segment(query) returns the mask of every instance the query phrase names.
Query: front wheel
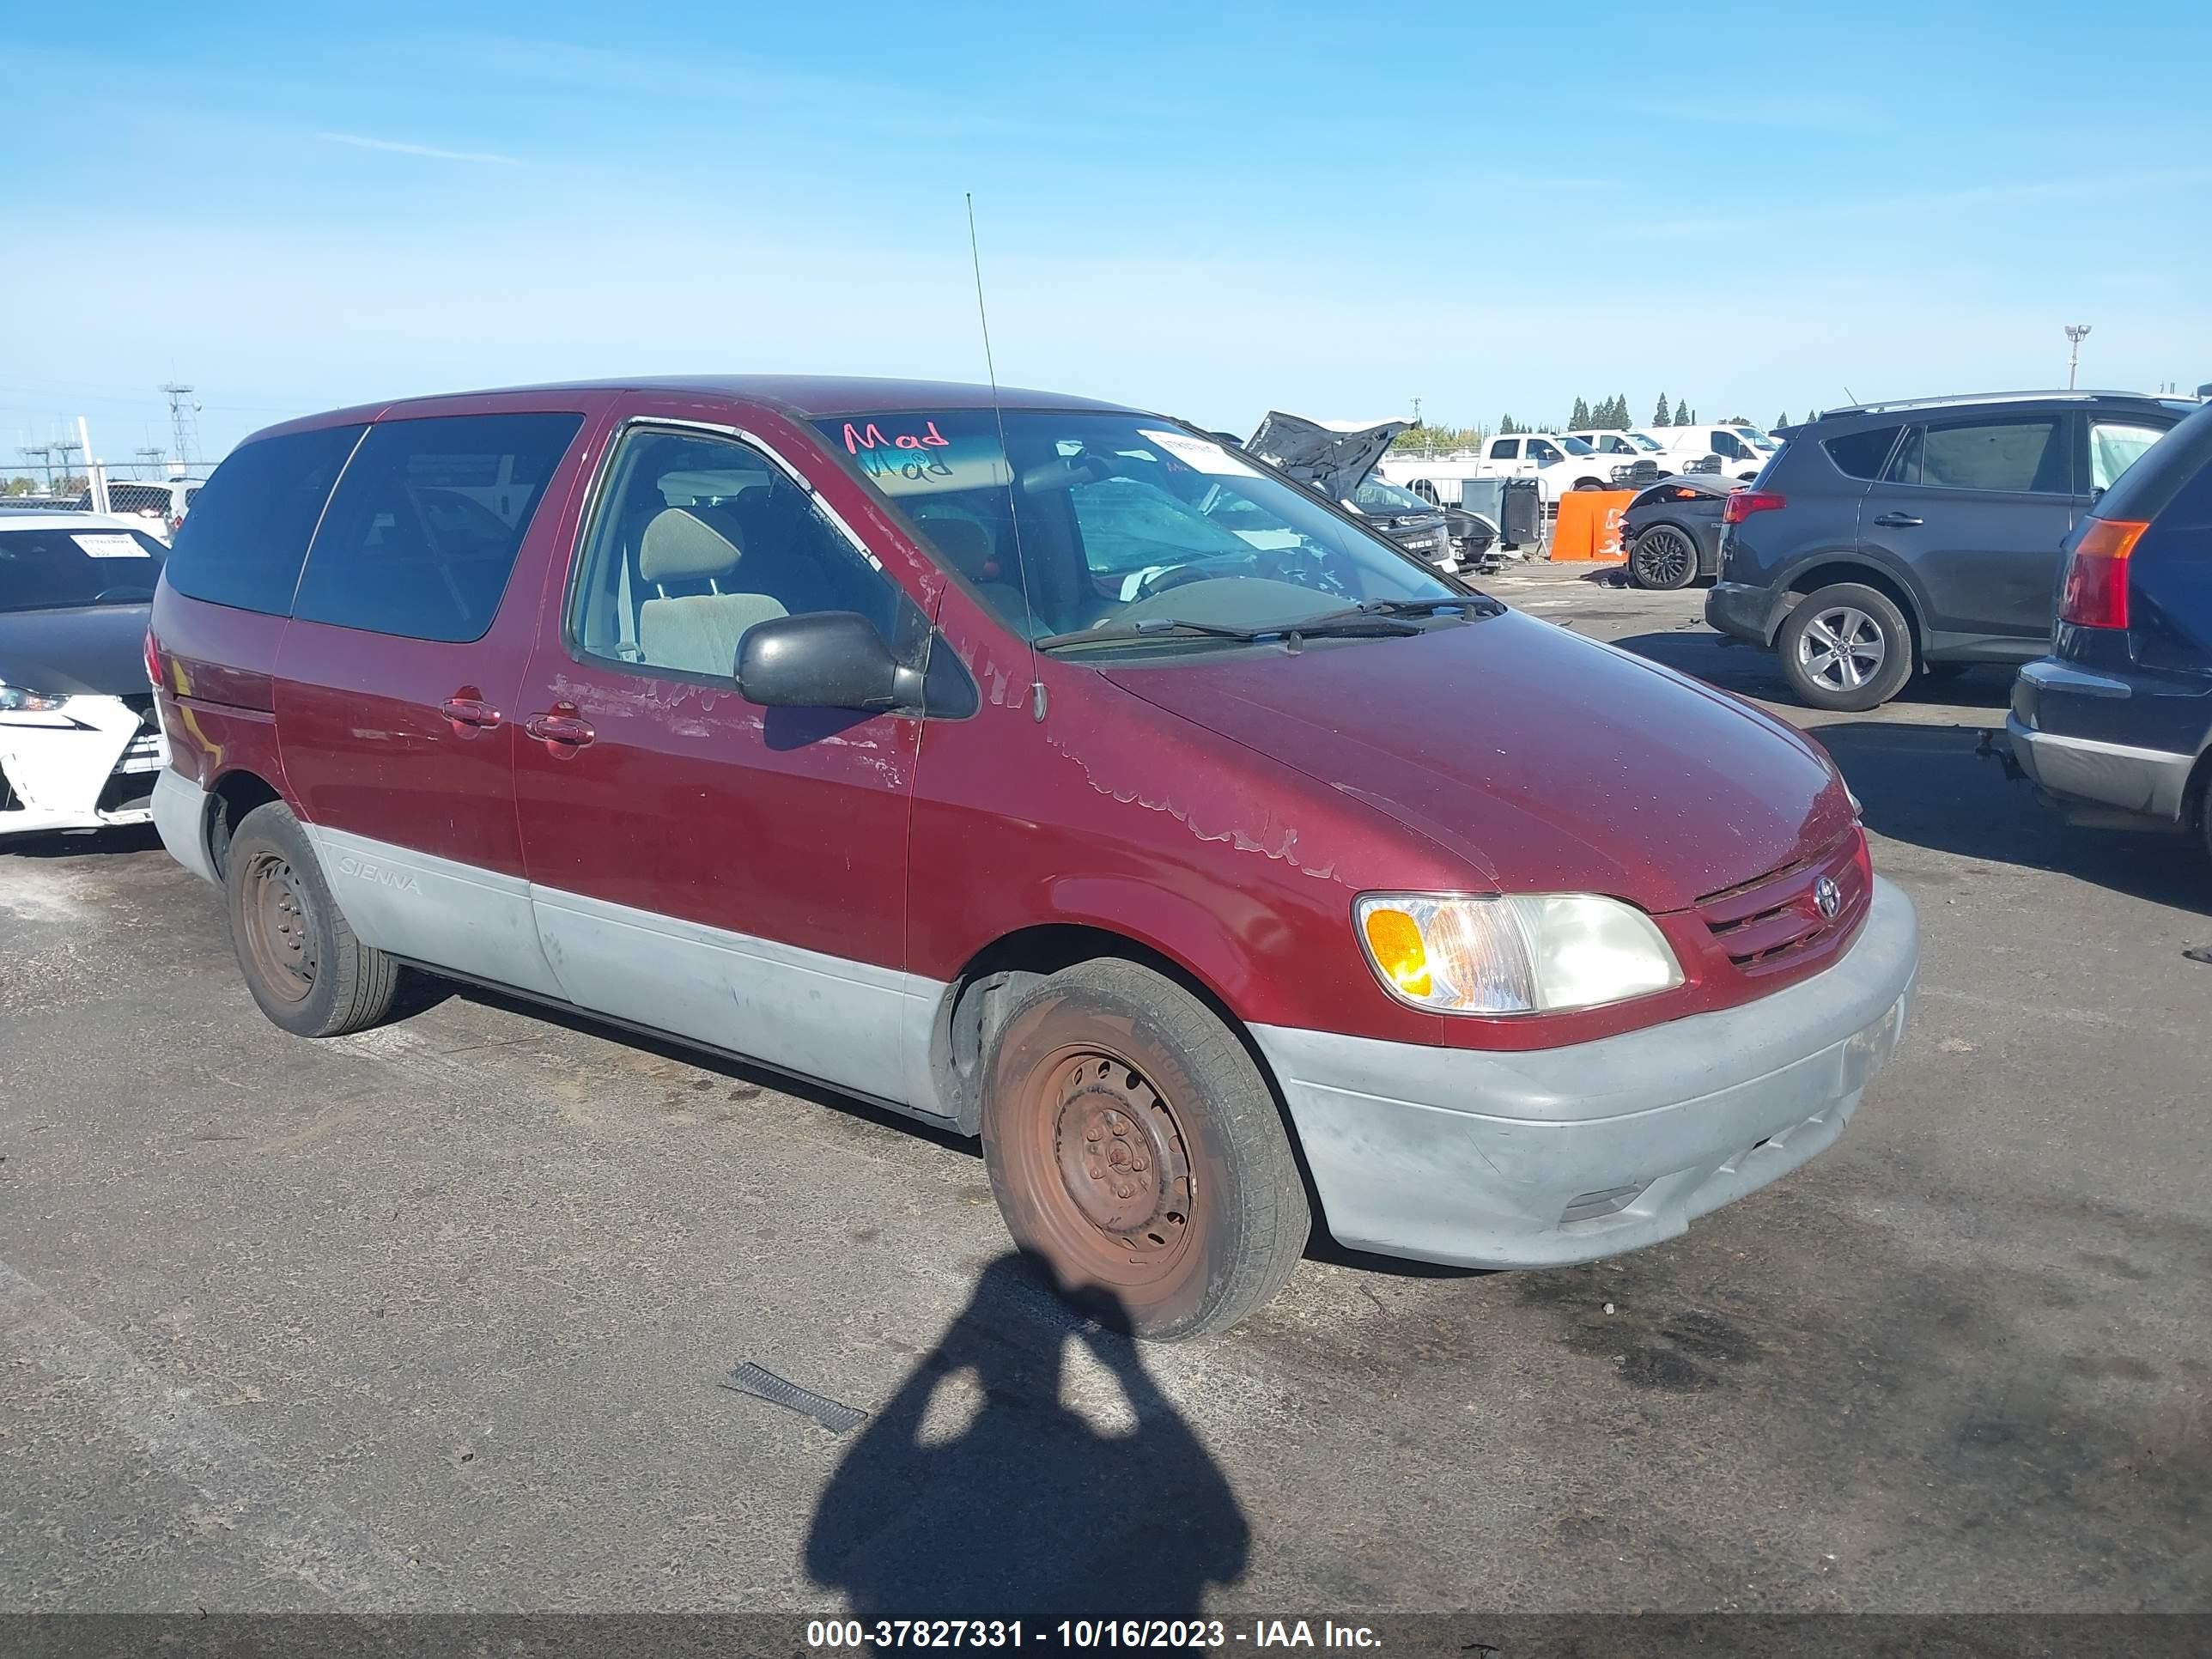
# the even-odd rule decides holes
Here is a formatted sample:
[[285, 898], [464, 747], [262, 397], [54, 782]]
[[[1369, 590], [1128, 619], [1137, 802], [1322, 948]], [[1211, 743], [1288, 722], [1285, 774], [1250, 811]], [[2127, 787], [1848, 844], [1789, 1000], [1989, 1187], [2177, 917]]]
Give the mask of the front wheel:
[[1663, 523], [1649, 526], [1635, 538], [1629, 552], [1628, 567], [1632, 584], [1640, 588], [1662, 591], [1679, 589], [1688, 585], [1697, 573], [1698, 561], [1697, 545], [1685, 532], [1676, 526]]
[[1798, 696], [1812, 707], [1832, 711], [1864, 712], [1887, 702], [1903, 688], [1913, 670], [1913, 644], [1908, 623], [1895, 603], [1878, 590], [1859, 583], [1838, 583], [1820, 589], [1803, 598], [1786, 617], [1775, 640], [1785, 677]]
[[1107, 959], [1080, 963], [1042, 980], [1014, 1005], [992, 1045], [982, 1123], [983, 1150], [994, 1194], [1016, 1243], [1045, 1261], [1065, 1293], [1079, 1303], [1110, 1302], [1109, 1316], [1144, 1337], [1176, 1340], [1228, 1330], [1267, 1302], [1289, 1278], [1310, 1232], [1310, 1207], [1273, 1097], [1251, 1055], [1201, 1001], [1163, 975], [1133, 963]]

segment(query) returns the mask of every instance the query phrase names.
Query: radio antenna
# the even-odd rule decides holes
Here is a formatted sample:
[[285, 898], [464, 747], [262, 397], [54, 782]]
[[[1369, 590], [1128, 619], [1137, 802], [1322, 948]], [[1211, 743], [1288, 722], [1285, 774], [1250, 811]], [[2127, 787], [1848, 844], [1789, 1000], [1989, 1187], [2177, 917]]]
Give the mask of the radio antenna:
[[1033, 609], [1030, 599], [1027, 564], [1022, 546], [1012, 458], [1008, 447], [989, 331], [972, 193], [964, 192], [978, 310], [994, 410], [1000, 441], [1002, 461], [1007, 472], [1009, 520], [1024, 605], [1024, 639], [1028, 647], [1030, 677], [1030, 700], [1033, 719], [1040, 722], [1045, 718], [1047, 702], [1045, 689], [1037, 672]]

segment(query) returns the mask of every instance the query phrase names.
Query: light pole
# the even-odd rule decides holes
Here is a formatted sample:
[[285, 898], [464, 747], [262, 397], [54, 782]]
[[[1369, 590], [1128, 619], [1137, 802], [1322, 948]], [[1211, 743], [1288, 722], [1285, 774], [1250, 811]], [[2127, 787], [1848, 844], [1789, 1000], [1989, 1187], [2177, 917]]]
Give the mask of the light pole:
[[2073, 390], [2075, 385], [2080, 342], [2091, 332], [2091, 325], [2065, 325], [2064, 331], [2069, 341], [2069, 390]]

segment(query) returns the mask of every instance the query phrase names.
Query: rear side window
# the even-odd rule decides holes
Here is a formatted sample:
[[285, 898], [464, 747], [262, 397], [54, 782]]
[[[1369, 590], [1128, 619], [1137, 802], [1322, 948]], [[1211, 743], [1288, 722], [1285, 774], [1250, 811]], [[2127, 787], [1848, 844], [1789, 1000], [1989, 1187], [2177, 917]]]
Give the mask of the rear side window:
[[1932, 487], [2014, 493], [2068, 493], [2070, 476], [2060, 417], [2046, 416], [2013, 420], [1948, 423], [1913, 428], [1891, 464], [1885, 478], [1889, 482]]
[[2098, 420], [2091, 422], [2089, 440], [2090, 489], [2108, 489], [2136, 459], [2165, 436], [2165, 428]]
[[231, 453], [192, 498], [192, 510], [178, 532], [166, 567], [167, 580], [177, 592], [193, 599], [273, 615], [289, 613], [307, 545], [337, 477], [364, 428], [350, 425], [284, 434], [249, 443]]
[[[518, 551], [547, 483], [581, 425], [580, 414], [529, 414], [436, 417], [386, 422], [372, 428], [348, 466], [313, 544], [293, 611], [297, 618], [406, 637], [455, 642], [478, 639], [487, 631], [501, 600]], [[200, 504], [186, 522], [189, 527], [208, 509]]]
[[1500, 439], [1492, 444], [1490, 452], [1490, 459], [1512, 459], [1517, 458], [1519, 447], [1518, 440], [1510, 439]]
[[1880, 477], [1900, 431], [1898, 426], [1886, 426], [1823, 440], [1822, 447], [1833, 464], [1847, 477], [1868, 480]]

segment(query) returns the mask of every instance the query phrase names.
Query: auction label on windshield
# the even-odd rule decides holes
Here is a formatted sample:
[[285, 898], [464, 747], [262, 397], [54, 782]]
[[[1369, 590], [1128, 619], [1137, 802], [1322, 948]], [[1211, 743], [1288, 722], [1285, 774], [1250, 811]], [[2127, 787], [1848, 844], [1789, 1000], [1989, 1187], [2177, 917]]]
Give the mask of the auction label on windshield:
[[87, 556], [99, 558], [133, 557], [146, 558], [151, 556], [132, 534], [125, 532], [99, 533], [71, 532], [71, 538]]
[[1237, 458], [1222, 446], [1185, 434], [1140, 428], [1139, 435], [1168, 453], [1170, 456], [1200, 472], [1221, 476], [1259, 477], [1257, 470]]

